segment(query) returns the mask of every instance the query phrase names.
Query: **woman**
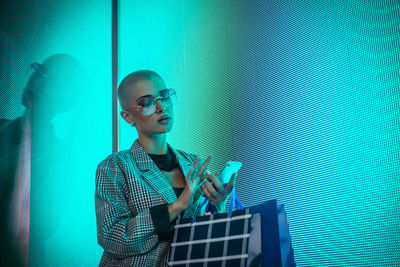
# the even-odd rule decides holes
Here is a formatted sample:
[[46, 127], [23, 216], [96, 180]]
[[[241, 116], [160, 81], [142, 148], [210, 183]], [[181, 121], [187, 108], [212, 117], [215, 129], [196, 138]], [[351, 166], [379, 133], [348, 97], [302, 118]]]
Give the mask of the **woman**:
[[137, 129], [138, 137], [130, 149], [111, 154], [99, 164], [96, 174], [96, 185], [95, 200], [97, 223], [98, 242], [105, 249], [99, 266], [167, 266], [173, 222], [180, 216], [187, 217], [193, 217], [206, 196], [220, 210], [224, 209], [228, 196], [232, 189], [235, 175], [224, 188], [214, 174], [206, 170], [212, 156], [210, 156], [204, 161], [197, 156], [180, 150], [176, 150], [167, 143], [166, 134], [171, 130], [173, 122], [173, 106], [176, 97], [174, 89], [168, 89], [160, 75], [152, 71], [143, 70], [131, 73], [122, 81], [118, 89], [118, 97], [122, 108], [121, 115], [124, 120]]

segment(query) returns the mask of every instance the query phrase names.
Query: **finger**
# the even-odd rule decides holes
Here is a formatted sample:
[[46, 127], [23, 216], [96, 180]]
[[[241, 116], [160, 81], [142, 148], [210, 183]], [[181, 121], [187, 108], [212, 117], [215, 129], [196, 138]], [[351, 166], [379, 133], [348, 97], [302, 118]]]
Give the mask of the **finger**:
[[196, 157], [195, 163], [194, 163], [193, 168], [195, 171], [198, 165], [199, 159], [199, 158], [200, 157]]
[[213, 173], [217, 178], [218, 176], [220, 172], [221, 171], [217, 171]]
[[205, 162], [202, 165], [198, 170], [198, 171], [196, 175], [198, 176], [202, 176], [204, 173], [206, 169], [207, 168], [210, 161], [212, 157], [213, 156], [209, 155]]
[[194, 184], [196, 188], [202, 187], [204, 184], [204, 177], [199, 177], [195, 176], [192, 178], [193, 184]]
[[[203, 183], [205, 178], [205, 176], [192, 175], [191, 178], [191, 179], [193, 182], [194, 183], [199, 185]], [[197, 170], [193, 170], [193, 173], [197, 172], [195, 171]]]
[[186, 180], [190, 177], [193, 171], [193, 167], [191, 167], [187, 175]]
[[206, 181], [205, 176], [201, 176], [200, 178], [199, 176], [199, 181], [200, 183], [204, 183], [205, 179]]
[[233, 173], [235, 174], [232, 174], [231, 178], [227, 185], [225, 187], [225, 191], [229, 194], [230, 194], [235, 184], [236, 178], [237, 177], [237, 173]]
[[191, 181], [193, 181], [195, 177], [192, 176], [195, 176], [196, 172], [196, 169], [198, 165], [199, 160], [199, 156], [198, 158], [197, 156], [193, 166], [192, 165], [190, 173], [188, 173], [188, 179], [190, 176]]
[[219, 200], [221, 197], [219, 193], [215, 190], [211, 183], [210, 183], [206, 180], [205, 179], [204, 185], [205, 187], [212, 196], [217, 200]]
[[208, 190], [204, 185], [203, 190], [203, 191], [207, 198], [212, 204], [218, 202], [215, 198]]
[[185, 182], [187, 186], [189, 182], [189, 180], [193, 171], [193, 168], [190, 168], [190, 169], [186, 177], [185, 178]]
[[202, 189], [204, 186], [204, 179], [203, 179], [199, 182], [198, 187], [200, 187]]
[[211, 181], [217, 190], [221, 193], [225, 195], [226, 194], [224, 188], [222, 184], [217, 177], [208, 171], [206, 171], [207, 175], [206, 173], [206, 178]]

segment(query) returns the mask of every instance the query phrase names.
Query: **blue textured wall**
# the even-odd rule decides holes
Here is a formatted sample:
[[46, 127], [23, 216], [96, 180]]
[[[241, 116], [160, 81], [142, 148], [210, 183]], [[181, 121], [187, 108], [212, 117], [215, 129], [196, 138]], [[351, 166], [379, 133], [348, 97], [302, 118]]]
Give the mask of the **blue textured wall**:
[[[194, 1], [156, 2], [121, 1], [121, 78], [133, 70], [147, 68], [154, 69], [164, 76], [168, 86], [177, 88], [179, 99], [176, 109], [176, 121], [169, 139], [174, 146], [205, 155], [214, 153], [212, 168], [219, 169], [226, 160], [239, 160], [244, 163], [238, 177], [237, 191], [242, 201], [248, 205], [275, 198], [286, 205], [296, 261], [299, 266], [398, 266], [400, 261], [399, 160], [399, 1]], [[122, 120], [121, 125], [121, 150], [129, 147], [135, 137], [134, 131]]]
[[[119, 24], [119, 81], [127, 74], [138, 69], [153, 69], [164, 77], [168, 86], [178, 91], [178, 103], [175, 109], [175, 126], [168, 139], [176, 147], [202, 155], [213, 154], [212, 169], [220, 169], [226, 160], [238, 160], [244, 162], [237, 181], [237, 191], [243, 203], [249, 205], [276, 198], [286, 206], [296, 261], [299, 266], [399, 266], [400, 256], [399, 89], [399, 1], [300, 1], [194, 1], [120, 1]], [[97, 266], [102, 250], [97, 244], [94, 205], [94, 182], [96, 165], [111, 152], [111, 1], [33, 1], [9, 1], [7, 9], [2, 9], [1, 32], [1, 115], [12, 119], [20, 115], [24, 109], [18, 104], [26, 81], [25, 66], [34, 61], [42, 61], [52, 54], [61, 52], [71, 54], [81, 62], [88, 72], [88, 82], [84, 95], [85, 101], [69, 112], [57, 115], [52, 122], [57, 138], [69, 145], [55, 148], [49, 140], [36, 137], [37, 143], [47, 144], [38, 151], [48, 163], [35, 165], [33, 176], [47, 178], [34, 180], [31, 191], [34, 196], [41, 196], [31, 208], [31, 266]], [[120, 119], [120, 149], [129, 148], [137, 134], [130, 126]], [[60, 157], [49, 157], [47, 152], [54, 153]]]

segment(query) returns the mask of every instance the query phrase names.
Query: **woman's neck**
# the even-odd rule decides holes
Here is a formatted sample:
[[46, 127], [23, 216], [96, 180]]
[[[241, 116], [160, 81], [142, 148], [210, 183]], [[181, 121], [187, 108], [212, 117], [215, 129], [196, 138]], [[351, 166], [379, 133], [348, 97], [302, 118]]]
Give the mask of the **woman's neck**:
[[145, 150], [148, 154], [166, 154], [168, 150], [167, 149], [166, 134], [160, 134], [152, 136], [148, 136], [141, 134], [139, 134], [139, 136], [138, 140], [140, 144]]

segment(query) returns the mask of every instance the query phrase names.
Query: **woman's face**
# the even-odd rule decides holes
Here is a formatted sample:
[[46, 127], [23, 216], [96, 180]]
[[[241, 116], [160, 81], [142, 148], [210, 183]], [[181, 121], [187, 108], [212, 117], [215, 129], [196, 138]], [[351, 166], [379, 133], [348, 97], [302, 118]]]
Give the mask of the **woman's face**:
[[[158, 100], [156, 103], [156, 107], [155, 112], [149, 115], [144, 115], [140, 109], [134, 109], [127, 111], [122, 111], [121, 114], [124, 119], [130, 124], [134, 122], [139, 134], [150, 136], [157, 134], [162, 134], [168, 132], [172, 129], [173, 121], [173, 106], [165, 106]], [[153, 96], [158, 97], [161, 91], [167, 88], [164, 81], [158, 77], [154, 77], [150, 80], [145, 79], [137, 81], [130, 89], [130, 107], [141, 105], [142, 96]]]

